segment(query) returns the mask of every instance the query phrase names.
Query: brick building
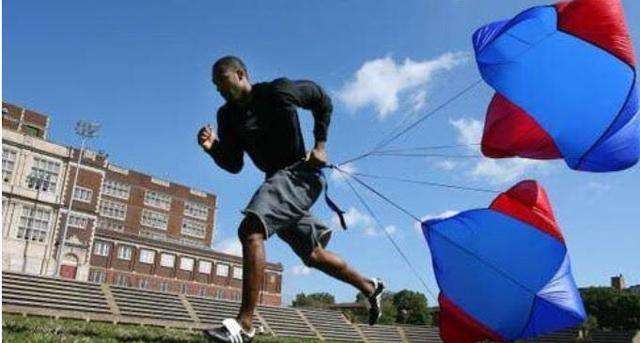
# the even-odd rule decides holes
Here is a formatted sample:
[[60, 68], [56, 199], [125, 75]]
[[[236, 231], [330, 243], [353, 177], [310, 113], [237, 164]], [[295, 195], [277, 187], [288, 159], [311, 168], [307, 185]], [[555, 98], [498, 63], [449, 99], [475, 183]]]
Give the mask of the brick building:
[[3, 270], [9, 270], [42, 275], [50, 274], [50, 258], [54, 245], [52, 232], [57, 223], [62, 201], [61, 195], [67, 178], [70, 149], [47, 141], [49, 120], [47, 116], [15, 106], [3, 103], [2, 169], [3, 261]]
[[[3, 269], [42, 275], [57, 275], [57, 259], [62, 233], [66, 229], [59, 276], [99, 283], [106, 282], [122, 286], [211, 297], [238, 301], [241, 293], [242, 258], [214, 251], [211, 247], [215, 234], [215, 222], [217, 199], [215, 195], [114, 165], [103, 155], [86, 149], [75, 178], [80, 150], [48, 141], [49, 117], [9, 104], [3, 103]], [[282, 264], [267, 263], [261, 303], [273, 305], [281, 305]], [[72, 197], [73, 179], [77, 182]]]

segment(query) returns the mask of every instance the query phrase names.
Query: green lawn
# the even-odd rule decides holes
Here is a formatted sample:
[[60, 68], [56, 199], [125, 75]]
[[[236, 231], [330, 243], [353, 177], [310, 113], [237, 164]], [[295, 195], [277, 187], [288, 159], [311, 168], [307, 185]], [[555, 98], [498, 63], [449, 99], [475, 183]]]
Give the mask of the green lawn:
[[[57, 320], [43, 317], [26, 317], [3, 314], [2, 321], [2, 342], [34, 342], [38, 343], [51, 342], [96, 342], [100, 343], [125, 342], [191, 343], [205, 343], [210, 342], [197, 331], [192, 331], [176, 329], [167, 329], [149, 326], [125, 325], [117, 325], [105, 323], [61, 319]], [[290, 343], [298, 342], [305, 343], [321, 342], [317, 340], [289, 339], [263, 336], [254, 340], [254, 342], [261, 343], [281, 342]]]

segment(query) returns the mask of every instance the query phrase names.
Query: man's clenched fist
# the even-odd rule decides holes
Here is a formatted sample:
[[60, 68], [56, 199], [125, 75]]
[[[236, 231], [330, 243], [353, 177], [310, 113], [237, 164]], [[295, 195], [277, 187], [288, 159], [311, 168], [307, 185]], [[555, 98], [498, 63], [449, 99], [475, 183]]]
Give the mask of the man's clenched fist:
[[209, 124], [200, 129], [197, 136], [198, 144], [205, 150], [209, 151], [212, 147], [214, 143], [218, 140], [217, 136], [212, 130]]

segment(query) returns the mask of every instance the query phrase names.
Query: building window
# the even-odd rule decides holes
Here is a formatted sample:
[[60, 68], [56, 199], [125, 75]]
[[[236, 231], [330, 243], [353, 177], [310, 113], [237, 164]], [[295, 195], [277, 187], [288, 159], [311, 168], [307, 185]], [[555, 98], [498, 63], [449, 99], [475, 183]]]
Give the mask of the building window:
[[95, 283], [104, 283], [106, 280], [106, 272], [102, 271], [92, 270], [89, 275], [89, 281]]
[[111, 245], [106, 242], [99, 241], [95, 241], [93, 252], [94, 250], [94, 255], [103, 256], [109, 256], [110, 246]]
[[43, 130], [39, 128], [31, 125], [25, 124], [23, 126], [23, 130], [25, 134], [30, 136], [37, 137], [41, 137], [43, 136], [42, 131]]
[[195, 259], [189, 258], [181, 257], [180, 262], [180, 269], [184, 270], [191, 271], [193, 270], [194, 260]]
[[184, 218], [182, 224], [182, 228], [181, 233], [190, 236], [200, 238], [205, 238], [206, 231], [205, 228], [205, 223], [197, 221]]
[[161, 282], [160, 285], [159, 290], [162, 292], [168, 292], [169, 290], [169, 284], [166, 282]]
[[209, 261], [199, 261], [199, 272], [205, 274], [209, 274], [211, 273], [212, 263]]
[[139, 280], [139, 288], [142, 289], [148, 289], [149, 287], [149, 281], [145, 278], [143, 278]]
[[76, 214], [72, 214], [70, 215], [69, 216], [69, 221], [68, 226], [71, 227], [77, 228], [84, 229], [87, 227], [88, 222], [88, 218], [86, 217], [80, 216]]
[[103, 194], [122, 199], [128, 200], [130, 195], [130, 185], [120, 182], [112, 180], [106, 180], [103, 184]]
[[21, 215], [18, 227], [17, 238], [22, 239], [41, 242], [44, 242], [48, 233], [51, 215], [51, 211], [47, 209], [27, 206], [23, 206]]
[[272, 274], [269, 277], [269, 283], [275, 283], [276, 281], [276, 276]]
[[175, 255], [167, 254], [161, 254], [161, 259], [160, 264], [162, 267], [166, 267], [173, 268], [175, 263]]
[[123, 260], [131, 260], [133, 249], [133, 247], [125, 245], [120, 245], [118, 248], [117, 258]]
[[186, 294], [187, 292], [187, 285], [188, 284], [184, 283], [182, 285], [181, 283], [180, 289], [180, 293], [182, 294]]
[[204, 287], [200, 287], [198, 290], [198, 296], [202, 297], [206, 297], [207, 295], [207, 289]]
[[214, 298], [217, 299], [223, 299], [223, 294], [222, 290], [217, 289], [214, 294]]
[[44, 191], [47, 192], [55, 192], [57, 185], [57, 181], [60, 170], [60, 163], [35, 156], [33, 165], [31, 169], [30, 177], [27, 180], [27, 187], [31, 189]]
[[184, 215], [190, 216], [199, 219], [203, 220], [207, 220], [209, 208], [205, 205], [200, 203], [189, 201], [185, 201], [185, 204]]
[[10, 182], [15, 167], [15, 163], [17, 158], [17, 151], [3, 147], [2, 152], [2, 172], [3, 182]]
[[82, 201], [83, 202], [90, 203], [92, 199], [93, 194], [93, 190], [84, 187], [76, 186], [74, 192], [74, 200]]
[[236, 279], [242, 279], [243, 274], [243, 270], [242, 267], [233, 267], [233, 278]]
[[116, 231], [120, 232], [124, 231], [124, 225], [122, 222], [109, 219], [105, 218], [100, 218], [98, 221], [98, 227], [102, 229], [104, 229]]
[[147, 226], [158, 229], [163, 230], [167, 230], [168, 219], [168, 215], [160, 212], [143, 209], [142, 215], [141, 224]]
[[217, 264], [216, 269], [216, 275], [219, 276], [227, 277], [229, 274], [229, 266], [225, 264]]
[[146, 249], [141, 249], [140, 252], [140, 256], [139, 261], [143, 263], [149, 264], [153, 264], [154, 263], [155, 255], [155, 251]]
[[108, 217], [113, 219], [124, 220], [126, 216], [127, 206], [126, 204], [119, 202], [102, 199], [100, 206], [100, 214], [103, 216]]
[[116, 284], [121, 287], [130, 287], [130, 280], [129, 276], [121, 274], [118, 274], [116, 278]]
[[171, 197], [166, 194], [154, 191], [147, 190], [145, 194], [144, 203], [147, 205], [166, 210], [169, 210], [171, 206]]

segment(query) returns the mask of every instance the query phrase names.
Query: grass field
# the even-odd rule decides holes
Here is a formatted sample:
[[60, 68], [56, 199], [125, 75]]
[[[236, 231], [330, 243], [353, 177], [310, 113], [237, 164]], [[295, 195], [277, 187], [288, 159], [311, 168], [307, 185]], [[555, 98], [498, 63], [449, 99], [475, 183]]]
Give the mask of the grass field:
[[[125, 342], [129, 343], [140, 342], [175, 343], [205, 343], [209, 342], [200, 332], [176, 329], [167, 329], [149, 326], [127, 325], [117, 325], [105, 323], [60, 319], [59, 320], [40, 317], [26, 317], [2, 314], [2, 342], [33, 342], [37, 343], [52, 342], [95, 342], [102, 343]], [[291, 339], [262, 336], [252, 342], [267, 343], [275, 342], [292, 343], [296, 342], [305, 343], [322, 342], [318, 340]]]

